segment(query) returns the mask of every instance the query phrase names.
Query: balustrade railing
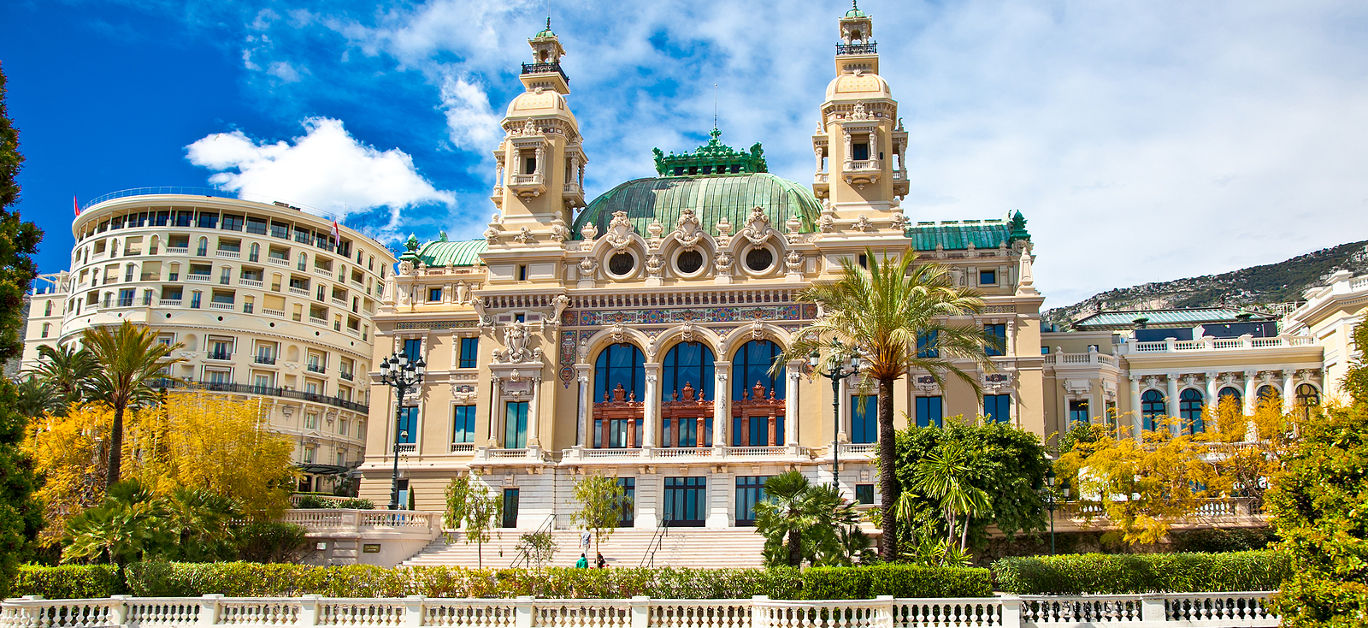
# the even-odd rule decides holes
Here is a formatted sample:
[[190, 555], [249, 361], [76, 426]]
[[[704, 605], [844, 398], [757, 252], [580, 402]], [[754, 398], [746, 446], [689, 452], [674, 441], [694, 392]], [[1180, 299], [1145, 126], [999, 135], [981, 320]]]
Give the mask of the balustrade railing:
[[1199, 340], [1181, 340], [1172, 339], [1160, 341], [1130, 342], [1117, 345], [1118, 354], [1132, 354], [1145, 353], [1230, 350], [1243, 350], [1288, 347], [1314, 346], [1315, 340], [1308, 336], [1281, 336], [1269, 338], [1254, 338], [1247, 335], [1233, 339], [1227, 338], [1219, 339], [1211, 337], [1205, 337]]
[[[1272, 592], [1251, 592], [1120, 595], [1033, 596], [1002, 595], [978, 598], [879, 598], [862, 600], [788, 601], [759, 596], [749, 599], [675, 600], [635, 597], [622, 599], [462, 598], [328, 598], [313, 596], [270, 598], [237, 598], [214, 595], [183, 598], [138, 598], [119, 596], [104, 599], [48, 600], [37, 597], [14, 598], [0, 603], [0, 628], [39, 628], [75, 626], [217, 626], [262, 625], [386, 627], [397, 626], [445, 626], [505, 628], [806, 628], [913, 628], [1090, 626], [1099, 628], [1115, 626], [1225, 626], [1276, 627], [1281, 619], [1266, 606]], [[375, 516], [388, 522], [405, 520], [416, 513], [375, 511]]]

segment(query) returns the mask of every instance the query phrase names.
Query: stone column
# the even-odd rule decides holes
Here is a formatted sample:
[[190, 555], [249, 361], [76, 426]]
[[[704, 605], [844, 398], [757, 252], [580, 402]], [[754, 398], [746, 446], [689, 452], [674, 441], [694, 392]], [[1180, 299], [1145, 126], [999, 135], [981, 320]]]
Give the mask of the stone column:
[[[1179, 402], [1178, 375], [1175, 373], [1167, 373], [1167, 390], [1166, 413], [1169, 417], [1179, 417], [1178, 406]], [[1181, 427], [1175, 424], [1170, 426], [1171, 432], [1176, 436], [1180, 431]]]
[[528, 419], [526, 441], [528, 448], [539, 447], [539, 434], [538, 425], [540, 421], [539, 410], [540, 392], [542, 381], [539, 373], [538, 375], [532, 378], [531, 397], [529, 400]]
[[713, 447], [723, 447], [727, 446], [725, 427], [730, 419], [730, 408], [729, 404], [731, 391], [729, 385], [729, 378], [731, 365], [730, 361], [714, 361], [715, 379], [713, 437]]
[[1289, 369], [1282, 370], [1283, 381], [1282, 400], [1284, 408], [1284, 412], [1290, 412], [1294, 409], [1295, 397], [1295, 370]]
[[1253, 370], [1247, 370], [1243, 372], [1244, 378], [1244, 388], [1243, 411], [1249, 415], [1253, 414], [1257, 406], [1257, 372]]
[[849, 434], [851, 430], [851, 405], [850, 400], [852, 393], [850, 385], [851, 379], [847, 378], [840, 381], [839, 386], [837, 405], [838, 411], [837, 429], [836, 440], [840, 443], [845, 443], [849, 442]]
[[800, 385], [800, 376], [803, 362], [795, 359], [787, 364], [785, 374], [787, 378], [786, 393], [785, 426], [784, 441], [787, 446], [793, 446], [797, 444], [799, 437], [799, 425], [801, 410], [799, 395]]
[[1129, 382], [1133, 435], [1138, 442], [1142, 440], [1143, 421], [1140, 385], [1139, 380], [1133, 375], [1129, 375]]
[[659, 376], [661, 364], [657, 363], [645, 363], [644, 367], [645, 375], [645, 390], [643, 427], [644, 433], [642, 443], [644, 448], [651, 448], [655, 447], [660, 421], [660, 405]]
[[502, 401], [502, 379], [496, 379], [494, 389], [494, 397], [491, 401], [494, 405], [493, 415], [494, 419], [491, 425], [491, 430], [493, 431], [492, 438], [496, 448], [503, 448], [505, 444], [504, 439], [505, 432], [504, 427], [506, 419], [506, 405]]
[[1213, 410], [1210, 414], [1211, 421], [1214, 425], [1204, 425], [1205, 431], [1213, 431], [1220, 426], [1217, 423], [1217, 413], [1214, 412], [1217, 406], [1220, 387], [1217, 377], [1218, 373], [1214, 372], [1205, 372], [1206, 384], [1206, 394], [1203, 406], [1204, 411], [1209, 408]]
[[592, 443], [590, 432], [590, 410], [592, 403], [589, 387], [589, 365], [577, 365], [578, 394], [577, 427], [576, 442], [587, 449]]

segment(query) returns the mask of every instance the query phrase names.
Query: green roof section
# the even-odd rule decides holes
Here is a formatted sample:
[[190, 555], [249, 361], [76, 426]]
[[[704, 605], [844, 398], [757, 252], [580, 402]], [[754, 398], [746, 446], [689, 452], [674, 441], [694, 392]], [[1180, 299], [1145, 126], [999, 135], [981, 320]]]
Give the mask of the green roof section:
[[1074, 322], [1071, 327], [1078, 329], [1132, 328], [1136, 326], [1139, 319], [1143, 319], [1146, 326], [1153, 327], [1176, 326], [1193, 326], [1208, 323], [1230, 323], [1234, 322], [1275, 320], [1276, 316], [1242, 309], [1220, 308], [1182, 308], [1172, 309], [1125, 311], [1106, 311], [1097, 313]]
[[867, 17], [867, 14], [858, 8], [857, 2], [856, 0], [852, 0], [852, 8], [845, 13], [844, 17], [848, 18], [855, 17]]
[[534, 35], [533, 39], [539, 39], [547, 37], [556, 37], [555, 33], [551, 29], [551, 17], [548, 15], [546, 19], [546, 25], [544, 29]]
[[747, 173], [704, 176], [678, 176], [638, 179], [625, 182], [595, 198], [575, 220], [572, 230], [575, 239], [582, 239], [581, 228], [592, 222], [601, 234], [607, 231], [614, 212], [624, 211], [635, 232], [644, 236], [650, 224], [658, 219], [666, 233], [674, 230], [685, 208], [694, 211], [703, 229], [716, 236], [716, 225], [724, 216], [732, 226], [733, 235], [743, 229], [753, 207], [760, 207], [769, 219], [771, 227], [782, 233], [789, 233], [787, 222], [792, 215], [802, 220], [801, 233], [814, 232], [822, 207], [809, 188], [769, 173]]
[[652, 148], [658, 176], [688, 176], [722, 174], [761, 173], [767, 172], [767, 164], [763, 156], [763, 149], [759, 141], [751, 146], [748, 152], [739, 151], [720, 142], [721, 131], [715, 127], [709, 132], [710, 140], [690, 153], [665, 155], [659, 148]]
[[906, 234], [911, 240], [915, 251], [956, 250], [968, 249], [971, 244], [976, 248], [995, 248], [1011, 242], [1011, 227], [1006, 220], [965, 220], [961, 221], [919, 222], [906, 228]]
[[448, 241], [442, 239], [427, 243], [402, 255], [400, 259], [411, 262], [420, 261], [425, 265], [430, 267], [463, 266], [474, 266], [483, 265], [481, 254], [487, 250], [487, 241], [483, 239], [458, 241]]

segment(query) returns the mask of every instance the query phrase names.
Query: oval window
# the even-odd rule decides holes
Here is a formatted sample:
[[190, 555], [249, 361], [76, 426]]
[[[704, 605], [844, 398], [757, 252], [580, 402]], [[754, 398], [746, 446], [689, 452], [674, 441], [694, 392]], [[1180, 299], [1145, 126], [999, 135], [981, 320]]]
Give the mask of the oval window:
[[746, 264], [749, 269], [756, 272], [764, 271], [768, 269], [772, 266], [774, 258], [773, 253], [767, 248], [754, 248], [747, 253], [746, 258]]
[[676, 264], [679, 270], [684, 273], [689, 274], [695, 273], [702, 267], [704, 259], [700, 251], [693, 250], [680, 252], [676, 258]]
[[614, 275], [619, 276], [623, 276], [629, 274], [633, 269], [635, 265], [635, 260], [634, 256], [626, 252], [619, 252], [610, 257], [608, 264], [609, 271]]

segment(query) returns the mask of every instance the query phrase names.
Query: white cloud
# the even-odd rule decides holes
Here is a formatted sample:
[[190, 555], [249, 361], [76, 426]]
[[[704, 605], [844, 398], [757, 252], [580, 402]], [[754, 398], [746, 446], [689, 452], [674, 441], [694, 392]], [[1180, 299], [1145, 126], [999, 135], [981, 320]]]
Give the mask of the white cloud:
[[491, 109], [488, 96], [481, 87], [463, 77], [447, 76], [443, 81], [440, 94], [442, 108], [446, 118], [450, 139], [455, 146], [479, 153], [488, 153], [497, 143], [500, 136], [502, 116], [498, 115]]
[[392, 226], [401, 208], [430, 203], [453, 204], [456, 196], [451, 192], [437, 189], [417, 172], [410, 156], [399, 149], [381, 151], [360, 142], [348, 133], [339, 119], [311, 118], [304, 121], [304, 135], [273, 143], [258, 143], [239, 131], [211, 134], [187, 146], [187, 158], [192, 163], [218, 172], [210, 176], [210, 182], [243, 198], [262, 201], [281, 200], [294, 203], [319, 214], [340, 218], [382, 207], [390, 209]]

